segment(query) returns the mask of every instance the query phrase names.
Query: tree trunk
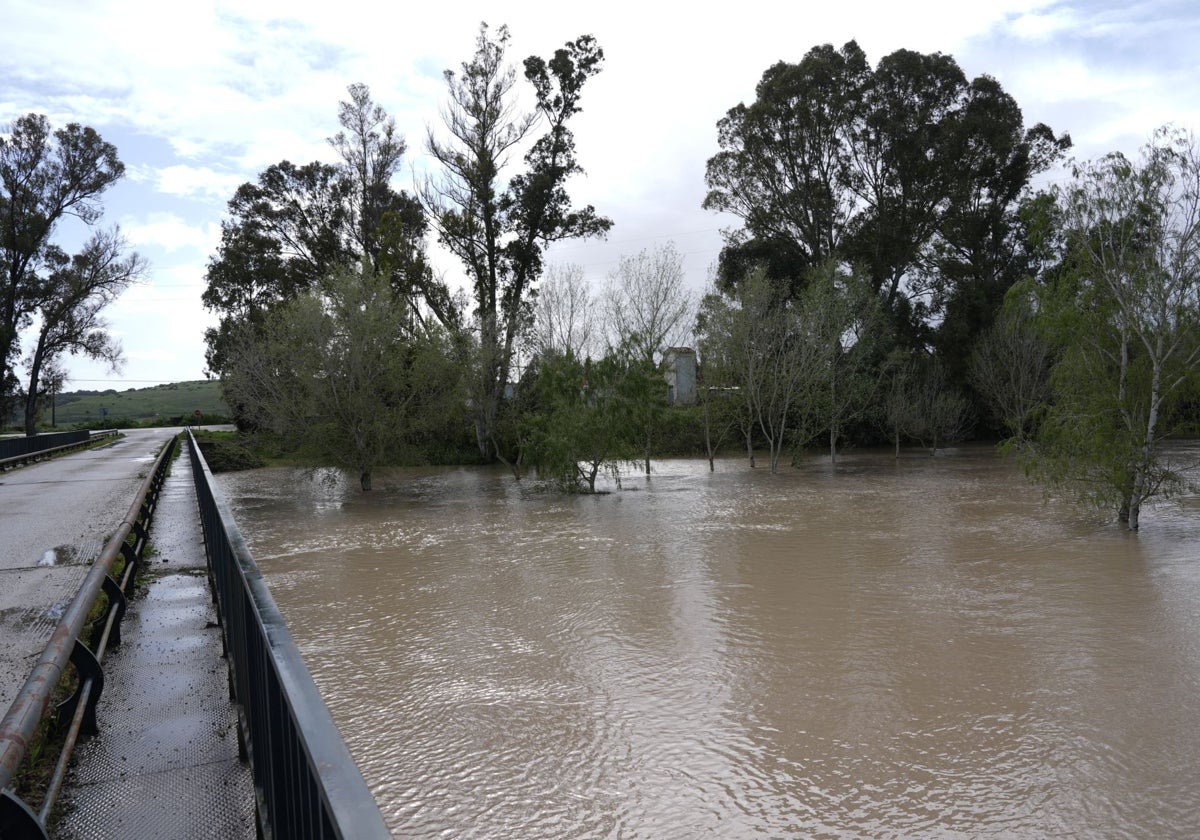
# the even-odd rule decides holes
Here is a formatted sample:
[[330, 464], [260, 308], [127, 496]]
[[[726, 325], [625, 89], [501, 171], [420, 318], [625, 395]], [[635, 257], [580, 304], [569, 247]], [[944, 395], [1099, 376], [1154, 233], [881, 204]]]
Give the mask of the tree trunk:
[[40, 376], [40, 370], [44, 359], [42, 350], [44, 335], [44, 331], [39, 340], [30, 368], [29, 388], [26, 396], [24, 412], [24, 428], [26, 436], [35, 436], [37, 432], [36, 428], [37, 400]]
[[711, 391], [706, 388], [703, 392], [703, 416], [705, 445], [711, 472], [715, 471], [714, 462], [714, 455], [711, 436], [711, 424], [710, 409]]
[[372, 471], [369, 469], [364, 469], [360, 474], [360, 486], [363, 491], [370, 491], [372, 488]]

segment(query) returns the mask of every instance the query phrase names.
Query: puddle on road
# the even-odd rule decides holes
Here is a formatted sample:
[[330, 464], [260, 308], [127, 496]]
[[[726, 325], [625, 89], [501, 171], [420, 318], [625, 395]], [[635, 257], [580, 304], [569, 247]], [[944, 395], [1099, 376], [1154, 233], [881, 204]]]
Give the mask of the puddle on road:
[[37, 563], [38, 567], [46, 567], [62, 565], [78, 562], [81, 558], [81, 551], [77, 546], [71, 545], [63, 545], [48, 550], [44, 553]]

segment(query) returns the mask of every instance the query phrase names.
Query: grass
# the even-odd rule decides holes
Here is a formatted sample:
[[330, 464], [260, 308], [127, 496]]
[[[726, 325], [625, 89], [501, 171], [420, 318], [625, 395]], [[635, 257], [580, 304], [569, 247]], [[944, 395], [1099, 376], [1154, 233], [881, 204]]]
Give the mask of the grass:
[[[231, 412], [220, 394], [220, 382], [213, 380], [199, 380], [120, 391], [110, 390], [102, 392], [87, 391], [67, 392], [56, 396], [55, 419], [58, 426], [84, 425], [117, 425], [120, 419], [136, 423], [159, 422], [170, 424], [175, 420], [189, 422], [197, 410], [210, 417], [229, 417]], [[49, 428], [50, 411], [44, 411], [41, 428]]]

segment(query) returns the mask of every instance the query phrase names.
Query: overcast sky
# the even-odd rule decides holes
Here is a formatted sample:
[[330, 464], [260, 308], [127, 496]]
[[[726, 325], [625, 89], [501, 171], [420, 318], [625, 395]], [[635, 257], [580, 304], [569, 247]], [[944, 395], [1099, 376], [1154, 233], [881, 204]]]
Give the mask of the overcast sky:
[[[220, 222], [233, 191], [272, 163], [335, 159], [324, 139], [337, 132], [336, 107], [350, 83], [365, 82], [409, 142], [405, 173], [393, 186], [408, 189], [429, 163], [422, 147], [428, 126], [437, 131], [446, 88], [441, 72], [470, 58], [480, 21], [510, 26], [512, 62], [533, 54], [547, 56], [566, 41], [590, 32], [605, 50], [605, 68], [587, 86], [574, 128], [584, 175], [570, 184], [570, 193], [616, 222], [607, 241], [561, 244], [551, 260], [578, 263], [597, 287], [621, 256], [673, 240], [683, 254], [689, 285], [702, 287], [721, 247], [720, 229], [735, 222], [703, 210], [705, 161], [717, 151], [715, 123], [731, 106], [751, 99], [762, 72], [777, 60], [798, 61], [816, 44], [857, 40], [873, 63], [897, 48], [952, 54], [969, 77], [991, 74], [1017, 99], [1028, 126], [1042, 121], [1073, 136], [1076, 157], [1090, 158], [1116, 149], [1133, 154], [1156, 127], [1168, 123], [1200, 130], [1200, 6], [1192, 0], [1026, 0], [878, 2], [744, 2], [681, 6], [655, 3], [374, 3], [351, 0], [318, 4], [295, 0], [183, 3], [63, 0], [0, 0], [0, 127], [29, 112], [46, 113], [55, 128], [73, 120], [92, 126], [117, 147], [128, 176], [106, 194], [104, 225], [116, 224], [152, 266], [147, 282], [129, 290], [106, 314], [128, 360], [119, 375], [84, 361], [70, 361], [71, 388], [125, 388], [203, 378], [203, 329], [215, 321], [200, 305], [206, 263], [219, 244]], [[452, 277], [461, 271], [451, 258], [434, 250], [437, 267]], [[67, 225], [61, 239], [80, 236]]]

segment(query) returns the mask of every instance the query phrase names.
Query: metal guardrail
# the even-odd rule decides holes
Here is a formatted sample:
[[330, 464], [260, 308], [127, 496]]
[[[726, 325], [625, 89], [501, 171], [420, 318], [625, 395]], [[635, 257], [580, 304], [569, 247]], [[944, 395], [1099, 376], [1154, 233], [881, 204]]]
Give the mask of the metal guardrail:
[[94, 432], [82, 431], [42, 434], [29, 437], [16, 437], [0, 439], [0, 470], [7, 469], [29, 461], [86, 447], [99, 440], [117, 436], [119, 432], [116, 428]]
[[[45, 822], [57, 798], [78, 736], [98, 732], [95, 708], [104, 683], [100, 664], [111, 641], [114, 646], [120, 642], [120, 624], [148, 538], [148, 529], [178, 437], [173, 437], [163, 448], [127, 514], [92, 565], [79, 590], [65, 610], [37, 664], [0, 723], [0, 837], [4, 840], [45, 840]], [[60, 721], [69, 721], [64, 744], [37, 815], [8, 788], [47, 713], [51, 699], [68, 662], [75, 666], [80, 682], [74, 694], [56, 710]], [[106, 612], [92, 628], [91, 649], [80, 640], [89, 614], [102, 591], [109, 598]], [[110, 573], [119, 554], [126, 562], [120, 583], [113, 580]]]
[[353, 838], [359, 840], [390, 837], [381, 813], [335, 725], [223, 498], [216, 492], [211, 473], [189, 429], [190, 451], [206, 546], [231, 673], [231, 694], [239, 709], [241, 743], [252, 765], [261, 831], [266, 838]]

